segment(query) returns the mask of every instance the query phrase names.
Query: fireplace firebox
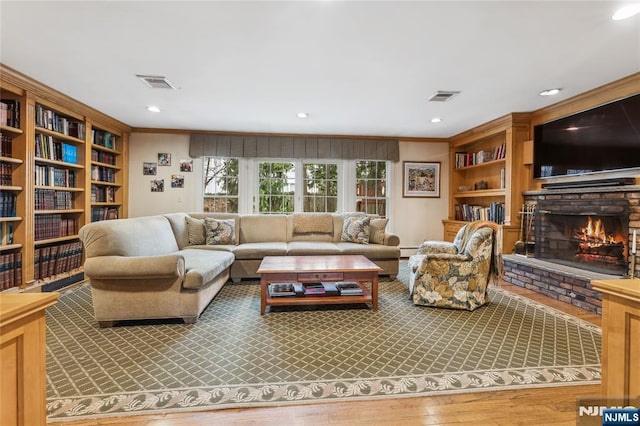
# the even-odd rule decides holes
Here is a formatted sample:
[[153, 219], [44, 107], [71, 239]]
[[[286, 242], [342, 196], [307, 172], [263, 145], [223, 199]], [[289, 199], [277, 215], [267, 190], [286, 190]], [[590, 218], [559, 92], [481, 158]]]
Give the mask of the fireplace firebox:
[[539, 200], [536, 218], [535, 236], [536, 240], [535, 257], [548, 261], [602, 273], [617, 275], [624, 275], [627, 271], [627, 263], [628, 249], [627, 245], [629, 205], [627, 200], [599, 200]]

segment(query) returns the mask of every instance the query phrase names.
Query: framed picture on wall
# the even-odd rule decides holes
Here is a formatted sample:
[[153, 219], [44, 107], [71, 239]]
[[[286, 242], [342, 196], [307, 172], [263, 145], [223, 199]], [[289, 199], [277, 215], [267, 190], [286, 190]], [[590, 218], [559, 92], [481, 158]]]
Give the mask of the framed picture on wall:
[[440, 197], [440, 162], [413, 162], [403, 161], [403, 197]]
[[153, 162], [143, 162], [143, 175], [156, 175], [157, 173], [157, 163]]
[[164, 179], [153, 179], [155, 180], [151, 180], [151, 192], [164, 192]]
[[171, 154], [169, 153], [158, 153], [158, 165], [161, 166], [170, 166], [171, 164]]
[[171, 187], [174, 188], [184, 188], [184, 175], [172, 175], [171, 178]]
[[193, 160], [187, 160], [181, 159], [180, 162], [180, 171], [183, 172], [192, 172], [193, 170]]

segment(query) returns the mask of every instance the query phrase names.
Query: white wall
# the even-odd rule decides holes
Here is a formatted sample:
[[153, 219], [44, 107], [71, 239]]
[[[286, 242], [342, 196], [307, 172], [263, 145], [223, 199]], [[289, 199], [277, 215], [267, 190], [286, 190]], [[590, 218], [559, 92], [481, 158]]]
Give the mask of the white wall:
[[[449, 186], [449, 148], [447, 143], [436, 143], [404, 142], [400, 141], [400, 161], [394, 164], [392, 212], [393, 224], [393, 232], [400, 236], [400, 246], [403, 257], [414, 254], [420, 243], [425, 240], [443, 240], [443, 227], [442, 220], [447, 218], [448, 214]], [[403, 198], [403, 161], [418, 162], [441, 162], [440, 179], [440, 198]]]
[[[189, 135], [133, 133], [130, 138], [129, 177], [129, 216], [134, 217], [176, 212], [189, 212], [201, 210], [202, 202], [202, 161], [194, 159], [194, 165], [193, 172], [180, 172], [180, 160], [190, 159], [188, 155]], [[158, 162], [158, 153], [171, 153], [171, 166], [157, 166], [157, 176], [143, 175], [143, 162]], [[151, 192], [150, 188], [152, 179], [164, 179], [164, 192]], [[171, 188], [171, 175], [184, 175], [184, 188]]]
[[[393, 165], [393, 175], [391, 181], [393, 187], [391, 207], [389, 212], [391, 231], [399, 235], [401, 243], [402, 256], [412, 255], [423, 240], [441, 240], [443, 235], [443, 226], [441, 221], [448, 216], [448, 143], [400, 142], [400, 161]], [[129, 189], [129, 216], [134, 217], [183, 211], [188, 212], [202, 210], [202, 162], [195, 158], [193, 172], [180, 172], [179, 163], [180, 159], [188, 159], [189, 134], [162, 134], [133, 133], [130, 138]], [[402, 193], [403, 181], [403, 161], [420, 162], [418, 161], [441, 162], [441, 185], [439, 198], [403, 198]], [[157, 166], [157, 176], [143, 175], [143, 162], [157, 162], [159, 153], [170, 153], [172, 157], [172, 166]], [[185, 185], [184, 189], [171, 188], [171, 176], [174, 174], [184, 175]], [[164, 192], [150, 192], [150, 180], [155, 179], [165, 179]]]

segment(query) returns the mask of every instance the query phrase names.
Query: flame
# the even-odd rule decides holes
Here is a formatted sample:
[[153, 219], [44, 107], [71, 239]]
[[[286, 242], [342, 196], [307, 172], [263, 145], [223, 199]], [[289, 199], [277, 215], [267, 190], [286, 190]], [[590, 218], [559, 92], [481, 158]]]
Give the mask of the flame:
[[613, 235], [607, 235], [604, 225], [600, 219], [593, 220], [589, 215], [586, 226], [575, 231], [575, 237], [583, 241], [585, 243], [581, 243], [581, 246], [592, 247], [598, 247], [604, 244], [614, 244], [615, 242]]

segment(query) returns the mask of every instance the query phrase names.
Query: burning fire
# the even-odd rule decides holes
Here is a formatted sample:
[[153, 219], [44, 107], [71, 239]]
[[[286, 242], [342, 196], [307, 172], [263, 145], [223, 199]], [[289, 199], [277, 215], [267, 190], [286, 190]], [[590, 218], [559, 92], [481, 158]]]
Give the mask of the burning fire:
[[615, 244], [616, 242], [613, 235], [607, 235], [605, 228], [600, 219], [593, 220], [589, 216], [588, 218], [586, 226], [575, 231], [575, 237], [583, 241], [580, 245], [582, 247], [590, 247], [588, 248], [598, 247], [604, 244]]

